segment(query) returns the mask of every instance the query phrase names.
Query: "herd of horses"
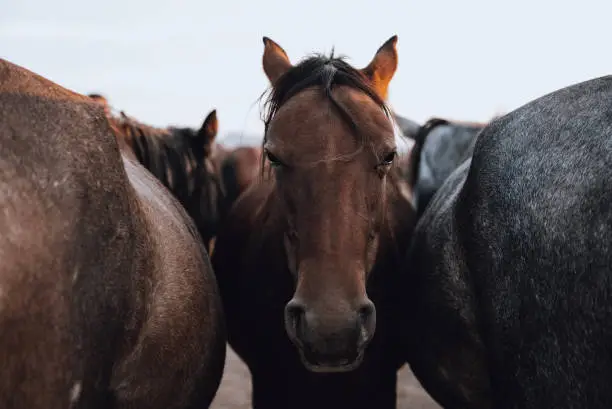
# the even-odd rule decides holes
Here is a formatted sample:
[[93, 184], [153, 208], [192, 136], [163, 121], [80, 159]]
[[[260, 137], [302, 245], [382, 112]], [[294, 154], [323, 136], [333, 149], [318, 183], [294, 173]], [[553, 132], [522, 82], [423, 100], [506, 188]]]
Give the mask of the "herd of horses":
[[[210, 112], [199, 129], [149, 126], [123, 113], [114, 114], [102, 96], [77, 94], [7, 60], [0, 60], [0, 363], [0, 406], [7, 408], [71, 408], [190, 409], [210, 407], [223, 375], [227, 342], [247, 365], [252, 377], [252, 405], [254, 409], [319, 408], [396, 408], [397, 370], [407, 363], [427, 392], [444, 408], [610, 408], [612, 400], [612, 188], [612, 76], [571, 85], [541, 97], [485, 124], [463, 123], [434, 117], [421, 126], [392, 112], [385, 102], [398, 62], [395, 35], [378, 49], [368, 66], [360, 69], [333, 55], [313, 55], [294, 65], [279, 44], [264, 36], [263, 69], [270, 83], [261, 147], [226, 148], [217, 141], [217, 111]], [[397, 154], [394, 121], [414, 144], [408, 155]]]

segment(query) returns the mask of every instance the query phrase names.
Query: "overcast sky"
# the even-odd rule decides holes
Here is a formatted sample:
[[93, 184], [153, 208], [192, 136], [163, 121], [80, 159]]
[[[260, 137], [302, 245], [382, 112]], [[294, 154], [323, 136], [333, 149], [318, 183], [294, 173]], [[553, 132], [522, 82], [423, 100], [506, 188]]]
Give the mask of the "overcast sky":
[[0, 0], [0, 56], [34, 71], [78, 92], [100, 92], [108, 96], [112, 105], [143, 121], [160, 126], [170, 125], [199, 126], [211, 108], [217, 108], [221, 134], [229, 132], [261, 133], [260, 109], [257, 99], [268, 85], [261, 67], [262, 36], [267, 35], [284, 47], [294, 63], [313, 51], [329, 52], [333, 46], [356, 66], [365, 66], [381, 44], [394, 34], [398, 35], [399, 67], [390, 87], [390, 105], [402, 115], [421, 122], [434, 115], [469, 121], [486, 120], [498, 112], [513, 109], [541, 95], [570, 84], [610, 73], [612, 66], [612, 1], [462, 0], [369, 0], [303, 0], [299, 1], [247, 0], [191, 0], [187, 1], [123, 0], [90, 1], [78, 0]]

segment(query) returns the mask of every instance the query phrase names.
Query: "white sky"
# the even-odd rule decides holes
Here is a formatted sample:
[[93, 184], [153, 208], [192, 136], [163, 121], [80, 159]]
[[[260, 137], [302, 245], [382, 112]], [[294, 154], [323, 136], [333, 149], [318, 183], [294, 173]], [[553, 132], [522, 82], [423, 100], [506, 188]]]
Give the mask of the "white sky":
[[131, 0], [0, 0], [0, 56], [34, 71], [78, 92], [101, 92], [109, 98], [112, 105], [143, 121], [160, 126], [170, 125], [199, 126], [211, 108], [217, 108], [221, 134], [228, 132], [262, 133], [257, 99], [268, 85], [261, 67], [262, 36], [267, 35], [280, 44], [294, 62], [314, 51], [329, 52], [334, 45], [337, 53], [347, 55], [357, 67], [365, 66], [381, 44], [394, 34], [398, 34], [399, 68], [390, 88], [390, 104], [399, 114], [420, 122], [434, 115], [463, 120], [487, 120], [499, 111], [511, 110], [541, 95], [570, 84], [612, 73], [612, 1], [526, 0], [499, 1], [495, 0], [300, 0], [191, 0], [187, 1]]

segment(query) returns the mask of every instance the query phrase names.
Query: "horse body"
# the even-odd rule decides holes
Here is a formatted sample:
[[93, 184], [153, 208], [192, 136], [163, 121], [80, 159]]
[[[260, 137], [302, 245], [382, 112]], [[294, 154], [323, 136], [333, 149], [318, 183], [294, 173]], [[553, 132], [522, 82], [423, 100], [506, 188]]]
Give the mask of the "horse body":
[[412, 137], [415, 142], [408, 157], [407, 164], [405, 168], [405, 176], [412, 188], [414, 201], [417, 209], [417, 215], [420, 217], [435, 194], [452, 172], [470, 157], [478, 134], [485, 124], [475, 123], [465, 123], [436, 118], [432, 118], [419, 128], [418, 132], [413, 132]]
[[260, 147], [243, 146], [239, 146], [228, 151], [219, 163], [219, 171], [225, 187], [226, 192], [224, 211], [227, 212], [242, 193], [255, 183], [261, 174], [261, 166], [264, 166], [263, 172], [266, 172], [265, 164], [262, 165], [262, 151]]
[[417, 226], [408, 263], [410, 269], [406, 310], [410, 318], [407, 324], [408, 359], [415, 374], [429, 393], [446, 408], [609, 408], [612, 404], [612, 365], [608, 358], [612, 341], [612, 248], [612, 213], [609, 206], [612, 196], [608, 184], [612, 177], [612, 105], [612, 77], [608, 76], [573, 85], [539, 98], [492, 122], [479, 134], [471, 160], [466, 161], [451, 175], [431, 202]]
[[[279, 45], [265, 38], [264, 69], [274, 86], [276, 110], [267, 123], [264, 148], [272, 174], [270, 178], [251, 186], [235, 202], [217, 238], [212, 260], [220, 287], [228, 324], [228, 342], [248, 366], [253, 377], [253, 408], [394, 408], [396, 404], [396, 374], [399, 367], [396, 327], [400, 291], [398, 273], [402, 246], [408, 242], [414, 217], [409, 197], [405, 196], [404, 183], [393, 171], [395, 146], [393, 129], [381, 106], [396, 60], [394, 39], [382, 46], [368, 69], [377, 68], [370, 75], [379, 81], [375, 92], [368, 84], [371, 79], [337, 59], [315, 57], [292, 67]], [[358, 130], [372, 139], [361, 141]], [[335, 75], [322, 76], [326, 69]]]
[[167, 188], [171, 191], [196, 224], [205, 246], [209, 251], [210, 242], [217, 232], [221, 211], [225, 206], [225, 198], [224, 187], [219, 175], [218, 161], [227, 154], [215, 141], [218, 128], [216, 112], [214, 109], [206, 118], [199, 129], [180, 127], [157, 128], [139, 122], [123, 114], [121, 118], [109, 117], [110, 121], [119, 143], [130, 148], [127, 152], [134, 157]]
[[169, 193], [139, 165], [119, 150], [102, 109], [87, 99], [7, 61], [0, 60], [0, 119], [1, 179], [0, 253], [3, 261], [0, 267], [0, 329], [0, 356], [3, 372], [0, 382], [0, 406], [20, 408], [181, 408], [206, 407], [214, 397], [222, 374], [225, 355], [225, 330], [215, 279], [198, 235], [191, 222]]

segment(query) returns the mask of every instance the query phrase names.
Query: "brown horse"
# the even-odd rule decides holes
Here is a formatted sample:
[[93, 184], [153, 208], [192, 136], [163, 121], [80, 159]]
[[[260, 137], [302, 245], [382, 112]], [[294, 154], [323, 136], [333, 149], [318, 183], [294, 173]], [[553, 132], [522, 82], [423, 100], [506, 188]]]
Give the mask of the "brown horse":
[[[262, 165], [262, 150], [260, 147], [246, 146], [239, 146], [233, 149], [224, 149], [223, 155], [218, 155], [212, 160], [218, 172], [223, 185], [225, 194], [223, 202], [219, 210], [219, 226], [216, 231], [223, 228], [223, 224], [227, 216], [233, 205], [240, 195], [250, 187], [259, 181], [262, 169], [268, 170], [267, 162], [263, 164], [263, 168], [259, 167]], [[208, 250], [210, 255], [214, 251], [215, 237], [210, 242]]]
[[406, 184], [394, 170], [397, 154], [392, 124], [384, 99], [397, 66], [396, 35], [380, 48], [368, 66], [358, 71], [340, 58], [316, 55], [293, 67], [282, 47], [264, 36], [263, 68], [272, 85], [263, 149], [273, 170], [272, 177], [250, 188], [237, 200], [217, 238], [212, 260], [220, 287], [228, 324], [228, 341], [249, 367], [253, 377], [253, 407], [258, 408], [394, 408], [396, 404], [396, 376], [400, 346], [396, 334], [396, 305], [401, 297], [399, 270], [403, 253], [413, 229], [414, 211], [406, 194]]
[[240, 146], [228, 151], [223, 159], [219, 164], [220, 172], [226, 191], [226, 202], [229, 206], [225, 207], [228, 209], [246, 189], [258, 181], [261, 174], [262, 149], [260, 147], [246, 146]]
[[221, 212], [225, 205], [225, 188], [219, 174], [219, 163], [226, 154], [225, 150], [215, 141], [218, 130], [217, 110], [212, 110], [208, 115], [199, 129], [183, 127], [175, 127], [159, 128], [147, 125], [127, 116], [122, 111], [120, 117], [113, 116], [109, 117], [118, 138], [124, 141], [134, 154], [137, 160], [172, 192], [193, 219], [208, 251], [211, 239], [216, 235]]
[[37, 409], [94, 408], [205, 408], [211, 403], [220, 382], [225, 358], [225, 330], [217, 284], [197, 230], [179, 204], [161, 184], [120, 149], [102, 109], [88, 97], [74, 93], [19, 66], [0, 59], [0, 260], [0, 360], [3, 369], [0, 379], [0, 407]]
[[[260, 147], [241, 146], [229, 150], [216, 141], [218, 130], [218, 120], [214, 109], [206, 118], [199, 129], [170, 127], [159, 128], [144, 124], [127, 116], [122, 111], [120, 117], [108, 116], [118, 138], [129, 146], [136, 158], [176, 196], [194, 220], [209, 252], [213, 250], [214, 238], [223, 219], [239, 195], [258, 179], [260, 167], [261, 151]], [[106, 100], [98, 98], [99, 102], [108, 107]]]

